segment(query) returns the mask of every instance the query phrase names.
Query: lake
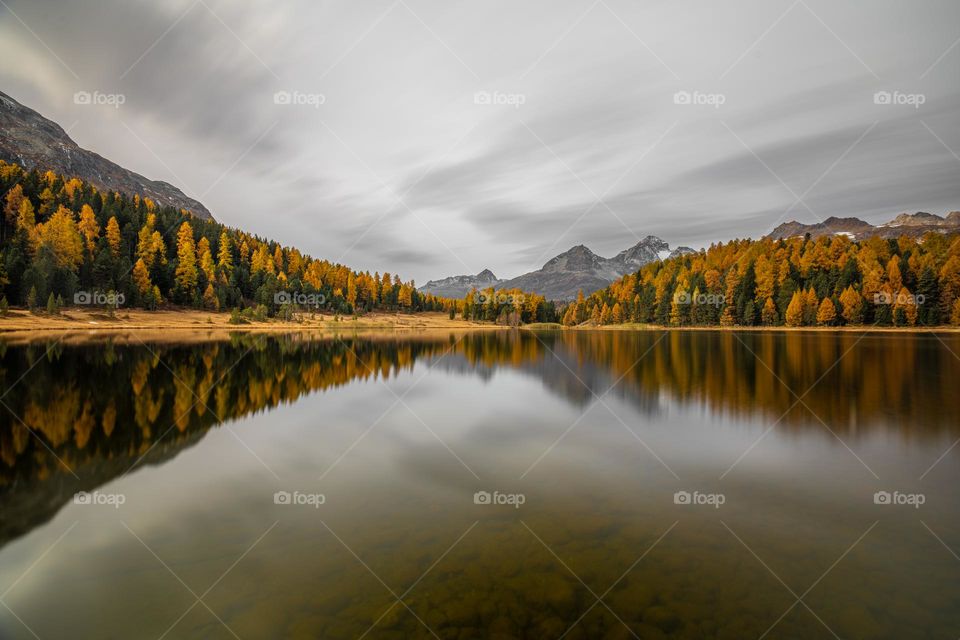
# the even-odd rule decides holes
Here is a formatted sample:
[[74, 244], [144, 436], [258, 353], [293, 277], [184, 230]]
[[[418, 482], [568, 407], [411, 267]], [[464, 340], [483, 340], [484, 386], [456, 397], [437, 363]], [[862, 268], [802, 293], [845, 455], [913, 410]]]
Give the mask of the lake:
[[960, 630], [960, 448], [960, 336], [955, 334], [687, 331], [507, 331], [399, 336], [241, 336], [205, 341], [0, 344], [0, 638], [243, 638], [957, 638]]

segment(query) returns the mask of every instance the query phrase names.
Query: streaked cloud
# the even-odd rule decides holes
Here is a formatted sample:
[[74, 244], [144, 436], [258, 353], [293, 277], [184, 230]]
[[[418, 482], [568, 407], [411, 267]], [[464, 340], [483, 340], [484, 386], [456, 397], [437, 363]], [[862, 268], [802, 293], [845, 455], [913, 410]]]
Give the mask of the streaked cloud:
[[[63, 125], [79, 143], [151, 178], [164, 179], [201, 198], [220, 220], [359, 268], [396, 272], [421, 280], [489, 267], [502, 278], [517, 275], [580, 242], [607, 256], [652, 233], [675, 245], [703, 246], [715, 240], [764, 234], [809, 190], [785, 217], [809, 221], [830, 215], [859, 216], [876, 223], [907, 210], [947, 211], [960, 208], [960, 125], [960, 47], [954, 47], [960, 6], [948, 0], [926, 3], [922, 12], [909, 2], [842, 2], [632, 3], [625, 0], [508, 2], [432, 1], [239, 3], [222, 0], [9, 0], [0, 13], [0, 79], [5, 92]], [[127, 98], [121, 109], [81, 107], [71, 102], [75, 90], [122, 92]], [[873, 103], [877, 91], [924, 95], [922, 107]], [[323, 96], [300, 104], [276, 104], [275, 92]]]

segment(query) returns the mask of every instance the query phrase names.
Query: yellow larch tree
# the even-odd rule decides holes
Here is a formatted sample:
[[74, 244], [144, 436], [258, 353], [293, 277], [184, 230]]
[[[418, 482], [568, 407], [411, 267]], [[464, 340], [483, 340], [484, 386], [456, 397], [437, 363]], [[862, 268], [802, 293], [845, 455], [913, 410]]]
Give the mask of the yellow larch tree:
[[177, 248], [178, 262], [175, 272], [175, 280], [178, 288], [184, 293], [191, 294], [197, 285], [198, 277], [196, 265], [196, 254], [192, 228], [188, 221], [184, 221], [179, 229], [177, 239]]
[[88, 255], [92, 258], [95, 252], [97, 240], [99, 239], [100, 229], [93, 210], [89, 205], [84, 204], [81, 208], [78, 227], [81, 234], [83, 236]]
[[824, 326], [830, 326], [836, 323], [836, 310], [833, 303], [829, 297], [825, 297], [819, 307], [816, 318], [818, 324]]
[[624, 316], [622, 308], [619, 302], [614, 304], [612, 311], [611, 321], [615, 324], [624, 324]]
[[118, 258], [120, 256], [121, 244], [121, 235], [119, 225], [116, 216], [112, 216], [108, 221], [106, 228], [106, 236], [111, 253], [114, 258]]
[[799, 291], [795, 291], [787, 308], [786, 313], [785, 322], [787, 326], [794, 327], [802, 326], [804, 319], [804, 294]]
[[72, 212], [61, 205], [47, 222], [38, 226], [39, 239], [41, 246], [45, 245], [50, 247], [55, 255], [58, 266], [75, 269], [83, 262], [83, 256], [84, 246]]
[[764, 325], [771, 326], [776, 324], [778, 320], [778, 316], [776, 306], [771, 297], [767, 297], [764, 303], [761, 313], [761, 320]]
[[29, 199], [24, 198], [20, 204], [17, 220], [17, 229], [23, 233], [27, 240], [27, 250], [31, 255], [36, 252], [39, 240], [37, 226], [35, 220], [35, 213], [34, 208]]
[[220, 235], [218, 253], [217, 257], [218, 263], [218, 267], [228, 273], [232, 271], [233, 266], [232, 243], [230, 237], [226, 231], [223, 231]]
[[848, 286], [841, 294], [839, 299], [842, 307], [841, 314], [846, 323], [853, 325], [858, 325], [863, 323], [863, 298], [852, 286]]
[[135, 264], [132, 274], [133, 280], [136, 288], [141, 297], [145, 297], [152, 291], [153, 285], [150, 279], [149, 271], [143, 259], [139, 258]]
[[21, 203], [24, 199], [23, 191], [21, 186], [18, 182], [7, 194], [5, 200], [4, 213], [6, 221], [11, 225], [15, 225], [19, 215]]

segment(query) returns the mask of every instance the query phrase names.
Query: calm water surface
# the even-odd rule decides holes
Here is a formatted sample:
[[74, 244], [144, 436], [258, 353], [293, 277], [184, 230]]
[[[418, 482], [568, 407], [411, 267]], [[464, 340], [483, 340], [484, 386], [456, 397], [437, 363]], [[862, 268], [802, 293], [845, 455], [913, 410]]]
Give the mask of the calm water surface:
[[687, 332], [506, 332], [379, 338], [246, 337], [189, 344], [0, 345], [0, 476], [0, 638], [242, 638], [958, 638], [960, 627], [960, 446], [960, 339], [949, 335]]

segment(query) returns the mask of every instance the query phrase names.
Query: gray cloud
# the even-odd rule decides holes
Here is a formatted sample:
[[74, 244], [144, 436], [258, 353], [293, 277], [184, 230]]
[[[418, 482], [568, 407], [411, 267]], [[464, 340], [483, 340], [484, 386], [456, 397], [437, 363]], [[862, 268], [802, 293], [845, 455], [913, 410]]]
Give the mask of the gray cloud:
[[[397, 272], [419, 281], [489, 267], [502, 277], [518, 275], [579, 242], [610, 256], [651, 232], [674, 244], [700, 246], [732, 237], [759, 236], [782, 219], [853, 215], [878, 223], [903, 210], [945, 211], [960, 208], [960, 120], [960, 49], [955, 48], [930, 68], [957, 38], [960, 6], [948, 0], [932, 1], [921, 10], [899, 1], [819, 3], [797, 5], [760, 39], [787, 7], [756, 0], [717, 4], [643, 6], [618, 0], [594, 6], [573, 30], [568, 27], [590, 6], [573, 0], [517, 3], [416, 0], [404, 4], [301, 1], [277, 4], [181, 0], [7, 0], [10, 7], [46, 45], [40, 43], [5, 9], [0, 12], [0, 81], [5, 91], [70, 129], [78, 142], [150, 177], [166, 180], [201, 198], [221, 221], [363, 269]], [[128, 102], [119, 110], [76, 107], [69, 98], [79, 89], [124, 92]], [[872, 131], [809, 192], [805, 203], [785, 214], [795, 198], [757, 159], [757, 155], [799, 196], [873, 124]], [[872, 103], [876, 90], [922, 93], [927, 101], [920, 109]], [[726, 100], [720, 108], [673, 104], [675, 91], [721, 93]], [[272, 96], [278, 90], [323, 94], [324, 105], [275, 105]], [[521, 106], [474, 104], [477, 91], [519, 95]]]

